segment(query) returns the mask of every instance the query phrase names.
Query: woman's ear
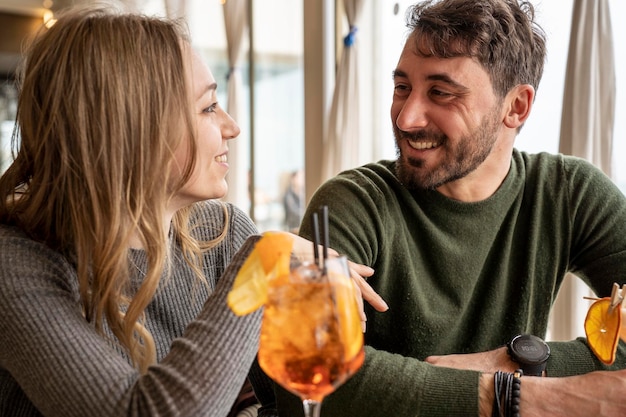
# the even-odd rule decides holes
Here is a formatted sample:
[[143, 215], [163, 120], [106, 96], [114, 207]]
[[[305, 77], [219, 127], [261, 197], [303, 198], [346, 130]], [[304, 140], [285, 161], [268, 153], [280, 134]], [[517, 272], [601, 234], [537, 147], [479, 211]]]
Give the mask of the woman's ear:
[[523, 125], [530, 114], [535, 95], [535, 90], [530, 84], [519, 84], [508, 93], [505, 99], [507, 111], [504, 118], [504, 124], [510, 128], [516, 129]]

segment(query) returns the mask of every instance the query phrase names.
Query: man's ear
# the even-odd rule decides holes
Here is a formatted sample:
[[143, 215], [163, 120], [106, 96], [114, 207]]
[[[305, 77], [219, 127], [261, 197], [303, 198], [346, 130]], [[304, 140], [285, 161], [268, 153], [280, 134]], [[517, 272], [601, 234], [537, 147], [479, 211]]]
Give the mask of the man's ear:
[[521, 84], [516, 86], [509, 92], [505, 98], [506, 113], [504, 117], [504, 123], [508, 128], [516, 129], [523, 125], [530, 114], [535, 95], [535, 90], [530, 84]]

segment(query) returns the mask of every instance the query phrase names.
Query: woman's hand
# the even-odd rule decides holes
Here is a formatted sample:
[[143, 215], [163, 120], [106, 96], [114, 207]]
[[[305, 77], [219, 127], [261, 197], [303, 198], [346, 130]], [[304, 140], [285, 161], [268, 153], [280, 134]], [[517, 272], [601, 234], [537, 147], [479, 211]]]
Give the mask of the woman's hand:
[[[365, 300], [376, 310], [382, 312], [388, 310], [388, 306], [384, 300], [373, 289], [366, 281], [366, 278], [372, 276], [374, 271], [371, 267], [349, 261], [348, 262], [351, 277], [355, 283], [358, 291], [357, 298], [363, 331], [365, 331], [367, 319], [364, 310], [363, 300]], [[313, 258], [313, 246], [312, 242], [292, 233], [294, 240], [293, 252], [296, 256]], [[334, 249], [328, 248], [328, 255], [338, 256], [338, 254]], [[321, 244], [318, 248], [320, 254], [323, 252]]]

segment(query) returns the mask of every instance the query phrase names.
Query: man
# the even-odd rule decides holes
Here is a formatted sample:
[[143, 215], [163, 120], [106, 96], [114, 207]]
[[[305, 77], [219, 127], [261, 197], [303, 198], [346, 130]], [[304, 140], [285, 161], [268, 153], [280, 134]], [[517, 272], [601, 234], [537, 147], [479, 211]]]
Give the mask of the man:
[[[375, 273], [368, 281], [389, 304], [389, 311], [380, 313], [368, 306], [366, 361], [362, 369], [324, 402], [322, 416], [356, 416], [491, 416], [498, 403], [494, 391], [503, 387], [493, 379], [497, 370], [509, 373], [524, 366], [528, 372], [521, 377], [520, 416], [626, 416], [626, 346], [620, 341], [616, 362], [610, 367], [601, 365], [583, 339], [549, 344], [550, 356], [542, 341], [529, 337], [512, 357], [505, 344], [521, 333], [544, 338], [551, 306], [567, 271], [577, 274], [600, 296], [610, 295], [612, 283], [626, 281], [626, 197], [598, 170], [582, 160], [560, 155], [530, 155], [514, 149], [515, 137], [530, 114], [545, 59], [545, 37], [534, 20], [533, 5], [515, 0], [445, 0], [415, 5], [407, 19], [411, 31], [394, 72], [395, 88], [391, 114], [398, 152], [396, 161], [381, 161], [342, 173], [318, 189], [304, 217], [301, 234], [311, 238], [308, 216], [324, 204], [330, 208], [330, 245], [354, 261], [374, 267]], [[300, 415], [300, 402], [279, 389], [278, 401], [280, 416]], [[515, 416], [514, 395], [502, 395], [500, 407]], [[536, 360], [537, 370], [524, 365]], [[530, 359], [527, 351], [542, 354]]]

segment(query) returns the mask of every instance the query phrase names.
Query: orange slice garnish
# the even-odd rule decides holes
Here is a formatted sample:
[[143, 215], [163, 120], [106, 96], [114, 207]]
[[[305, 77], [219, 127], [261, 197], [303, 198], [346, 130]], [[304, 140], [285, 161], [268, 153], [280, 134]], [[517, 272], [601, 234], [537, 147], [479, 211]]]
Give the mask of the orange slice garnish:
[[238, 315], [247, 315], [265, 304], [267, 297], [268, 280], [273, 276], [288, 276], [290, 259], [294, 240], [292, 236], [285, 232], [265, 232], [258, 241], [239, 271], [227, 298], [227, 302], [232, 311]]
[[594, 302], [590, 307], [584, 322], [584, 327], [588, 344], [593, 352], [599, 360], [608, 365], [613, 364], [616, 358], [616, 353], [617, 347], [620, 337], [622, 322], [621, 302], [611, 308], [611, 297], [605, 297]]

